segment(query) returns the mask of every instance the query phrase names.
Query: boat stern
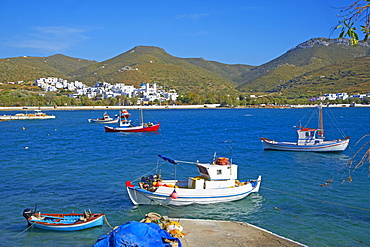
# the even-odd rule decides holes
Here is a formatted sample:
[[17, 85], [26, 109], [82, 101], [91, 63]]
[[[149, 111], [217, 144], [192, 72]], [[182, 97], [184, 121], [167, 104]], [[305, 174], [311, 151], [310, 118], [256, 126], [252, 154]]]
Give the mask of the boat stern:
[[23, 214], [22, 214], [25, 219], [27, 220], [28, 224], [29, 227], [31, 224], [29, 220], [30, 220], [31, 216], [33, 216], [35, 214], [35, 210], [34, 209], [26, 208], [28, 209], [24, 209]]

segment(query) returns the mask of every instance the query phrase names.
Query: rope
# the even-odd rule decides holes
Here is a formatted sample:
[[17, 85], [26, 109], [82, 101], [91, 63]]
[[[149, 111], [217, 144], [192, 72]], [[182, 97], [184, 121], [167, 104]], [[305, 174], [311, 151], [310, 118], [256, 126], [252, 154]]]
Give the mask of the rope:
[[264, 198], [265, 201], [273, 207], [273, 209], [283, 212], [289, 214], [294, 217], [304, 220], [305, 220], [305, 219], [293, 214], [287, 212], [277, 207], [272, 205], [272, 203], [271, 203], [266, 199]]
[[31, 224], [31, 225], [26, 228], [26, 229], [14, 236], [13, 235], [14, 238], [25, 232], [30, 229], [33, 225], [34, 223]]
[[330, 204], [346, 207], [356, 209], [367, 211], [370, 211], [370, 209], [362, 208], [353, 206], [345, 205], [337, 203], [335, 203], [323, 200], [312, 198], [298, 195], [286, 192], [281, 191], [268, 188], [264, 187], [260, 187], [262, 188], [276, 192], [277, 192], [290, 195], [293, 196], [307, 199], [315, 201], [317, 201]]
[[[145, 215], [143, 214], [139, 206], [138, 205], [138, 209], [142, 217], [144, 218]], [[134, 192], [135, 190], [135, 197], [137, 200], [137, 194], [136, 196], [137, 191], [135, 188]]]
[[165, 162], [161, 163], [163, 164], [158, 165], [154, 168], [138, 178], [134, 180], [132, 180], [132, 182], [136, 182], [137, 181], [143, 177], [147, 176], [148, 174], [152, 174], [154, 170], [156, 170], [165, 164]]
[[105, 215], [104, 219], [108, 226], [112, 229], [114, 228], [109, 224], [109, 223], [106, 216]]
[[334, 124], [334, 125], [342, 136], [345, 137], [346, 137], [346, 136], [343, 130], [339, 127], [339, 123], [335, 117], [333, 112], [329, 110], [328, 109], [328, 114], [327, 114], [331, 120]]

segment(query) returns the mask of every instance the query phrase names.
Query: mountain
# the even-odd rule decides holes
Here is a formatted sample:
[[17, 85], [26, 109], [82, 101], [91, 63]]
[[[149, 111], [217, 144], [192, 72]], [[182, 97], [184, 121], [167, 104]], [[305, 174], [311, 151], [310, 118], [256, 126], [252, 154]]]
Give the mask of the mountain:
[[91, 85], [98, 81], [104, 81], [112, 83], [118, 82], [138, 87], [145, 82], [154, 83], [154, 82], [167, 89], [174, 89], [181, 93], [191, 92], [190, 91], [202, 93], [216, 93], [221, 92], [233, 94], [237, 93], [236, 87], [236, 83], [231, 80], [211, 71], [190, 63], [183, 59], [172, 56], [160, 48], [147, 46], [138, 46], [130, 50], [111, 59], [81, 68], [73, 72], [73, 76], [77, 79]]
[[58, 77], [70, 80], [79, 80], [88, 85], [93, 85], [100, 80], [111, 83], [122, 83], [139, 87], [143, 82], [156, 83], [166, 89], [174, 89], [181, 94], [192, 92], [200, 94], [227, 94], [236, 95], [242, 93], [261, 93], [310, 94], [344, 92], [369, 92], [369, 65], [370, 46], [368, 42], [362, 43], [355, 47], [351, 45], [348, 39], [313, 38], [294, 47], [279, 57], [269, 62], [259, 66], [254, 66], [239, 64], [230, 65], [198, 58], [181, 58], [170, 55], [162, 48], [150, 46], [137, 46], [117, 56], [102, 62], [74, 58], [59, 54], [48, 57], [21, 57], [0, 59], [0, 82], [17, 81], [32, 81], [37, 78], [44, 77]]
[[280, 92], [289, 92], [293, 94], [312, 94], [316, 92], [346, 92], [352, 94], [370, 92], [370, 55], [358, 58], [346, 60], [342, 62], [326, 66], [319, 69], [307, 72], [286, 82], [276, 87], [273, 91]]
[[280, 85], [296, 77], [299, 77], [307, 72], [322, 68], [351, 59], [367, 56], [370, 54], [370, 44], [363, 42], [356, 47], [352, 46], [348, 39], [338, 39], [314, 38], [298, 45], [279, 57], [267, 63], [257, 67], [248, 72], [243, 76], [247, 79], [239, 83], [237, 88], [241, 91], [250, 92], [270, 92]]

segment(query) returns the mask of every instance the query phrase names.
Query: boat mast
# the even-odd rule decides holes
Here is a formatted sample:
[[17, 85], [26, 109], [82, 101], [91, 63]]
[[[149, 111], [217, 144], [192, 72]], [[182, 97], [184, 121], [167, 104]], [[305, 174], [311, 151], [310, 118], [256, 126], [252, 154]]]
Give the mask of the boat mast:
[[144, 121], [142, 109], [141, 107], [140, 110], [141, 122], [141, 126], [144, 126]]
[[323, 120], [322, 107], [322, 103], [320, 103], [319, 108], [319, 133], [318, 133], [323, 140], [324, 137], [324, 131]]
[[122, 124], [123, 118], [122, 110], [121, 108], [119, 115], [119, 126], [121, 127], [124, 125]]

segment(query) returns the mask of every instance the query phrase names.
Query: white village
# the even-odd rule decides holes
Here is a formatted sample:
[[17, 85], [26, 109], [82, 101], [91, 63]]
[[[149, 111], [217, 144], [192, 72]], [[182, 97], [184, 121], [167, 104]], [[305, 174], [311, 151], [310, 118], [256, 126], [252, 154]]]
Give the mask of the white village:
[[149, 83], [142, 83], [139, 89], [133, 86], [129, 86], [121, 83], [117, 83], [113, 85], [109, 83], [105, 82], [97, 82], [94, 86], [90, 87], [79, 81], [69, 82], [64, 79], [52, 77], [48, 77], [46, 78], [40, 78], [36, 79], [34, 85], [39, 87], [45, 91], [58, 91], [62, 89], [75, 92], [73, 94], [69, 94], [68, 97], [74, 98], [78, 98], [82, 96], [86, 96], [89, 98], [94, 98], [99, 96], [103, 99], [120, 96], [125, 96], [129, 98], [138, 97], [138, 104], [146, 102], [153, 102], [157, 99], [159, 102], [170, 101], [176, 101], [178, 95], [175, 90], [172, 89], [167, 92], [155, 83], [153, 83], [151, 87]]

